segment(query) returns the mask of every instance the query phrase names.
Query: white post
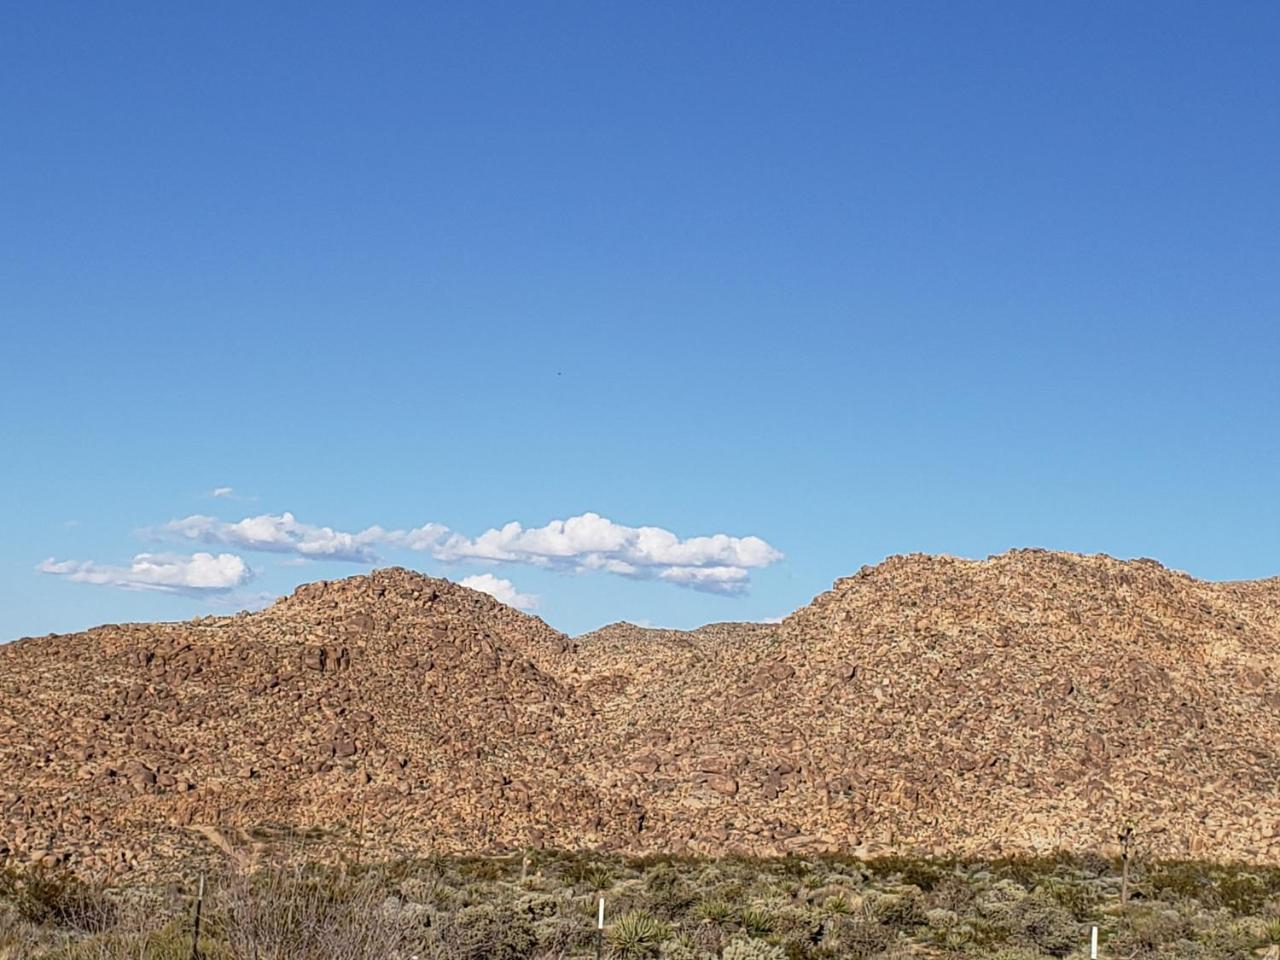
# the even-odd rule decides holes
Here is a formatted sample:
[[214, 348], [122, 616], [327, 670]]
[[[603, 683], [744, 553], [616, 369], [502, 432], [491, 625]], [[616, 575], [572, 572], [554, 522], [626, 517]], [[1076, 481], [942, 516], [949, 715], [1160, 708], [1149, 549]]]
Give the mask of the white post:
[[1091, 932], [1090, 955], [1091, 960], [1097, 960], [1098, 956], [1098, 929], [1096, 925], [1091, 927]]
[[598, 907], [598, 924], [597, 928], [600, 930], [604, 930], [604, 921], [605, 901], [603, 896], [599, 898]]

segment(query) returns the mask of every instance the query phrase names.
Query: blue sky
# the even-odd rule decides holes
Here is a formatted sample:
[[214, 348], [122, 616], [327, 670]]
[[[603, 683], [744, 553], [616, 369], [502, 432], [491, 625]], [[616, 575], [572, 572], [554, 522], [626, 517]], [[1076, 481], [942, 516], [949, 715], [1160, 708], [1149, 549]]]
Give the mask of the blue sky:
[[553, 625], [575, 632], [620, 618], [680, 626], [783, 615], [861, 565], [912, 550], [981, 556], [1022, 545], [1151, 557], [1210, 579], [1279, 575], [1280, 197], [1275, 170], [1280, 148], [1280, 8], [1268, 3], [339, 4], [290, 4], [9, 4], [0, 15], [0, 447], [1, 451], [0, 639], [109, 622], [222, 612], [310, 581], [397, 562], [443, 576], [503, 579]]

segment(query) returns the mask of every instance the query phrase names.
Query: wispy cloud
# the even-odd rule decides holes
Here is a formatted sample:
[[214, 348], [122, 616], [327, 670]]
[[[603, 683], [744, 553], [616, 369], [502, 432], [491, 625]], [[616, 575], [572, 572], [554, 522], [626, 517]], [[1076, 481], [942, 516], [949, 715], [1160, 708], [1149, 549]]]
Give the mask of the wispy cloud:
[[278, 599], [280, 595], [269, 591], [260, 591], [250, 592], [235, 590], [230, 592], [212, 595], [210, 602], [213, 607], [236, 612], [243, 611], [256, 611], [264, 609], [269, 606]]
[[510, 580], [496, 577], [491, 572], [467, 577], [459, 581], [460, 585], [472, 589], [488, 594], [503, 603], [521, 610], [532, 610], [536, 608], [540, 599], [538, 596], [519, 592]]
[[35, 568], [41, 573], [65, 577], [76, 582], [105, 585], [134, 590], [144, 590], [201, 595], [225, 593], [243, 585], [253, 578], [253, 572], [241, 557], [227, 553], [217, 555], [202, 552], [187, 556], [144, 553], [136, 555], [128, 566], [115, 566], [96, 562], [47, 559]]
[[403, 549], [426, 553], [445, 564], [467, 561], [527, 565], [578, 572], [599, 571], [630, 578], [655, 579], [699, 590], [731, 594], [745, 591], [752, 571], [780, 561], [784, 554], [759, 537], [718, 534], [685, 538], [658, 526], [627, 526], [590, 512], [528, 529], [515, 521], [470, 538], [434, 521], [411, 530], [388, 530], [376, 525], [354, 533], [298, 521], [292, 513], [264, 514], [232, 522], [196, 515], [172, 521], [152, 533], [162, 536], [239, 548], [290, 554], [298, 557], [370, 563], [377, 559], [376, 548]]
[[214, 487], [209, 493], [209, 496], [213, 498], [241, 502], [248, 502], [258, 500], [256, 496], [244, 495], [240, 493], [233, 487], [228, 485]]

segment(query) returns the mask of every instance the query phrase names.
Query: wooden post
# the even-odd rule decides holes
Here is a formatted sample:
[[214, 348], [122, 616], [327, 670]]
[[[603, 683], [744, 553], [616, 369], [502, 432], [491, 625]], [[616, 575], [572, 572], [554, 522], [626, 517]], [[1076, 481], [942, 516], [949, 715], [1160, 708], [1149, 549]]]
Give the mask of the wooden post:
[[1121, 902], [1122, 908], [1127, 906], [1129, 896], [1130, 864], [1132, 853], [1133, 828], [1131, 824], [1126, 824], [1119, 836], [1122, 854], [1122, 875]]
[[200, 879], [197, 898], [194, 910], [193, 927], [193, 936], [191, 954], [191, 960], [199, 960], [199, 942], [202, 908], [205, 884], [205, 877], [202, 872]]

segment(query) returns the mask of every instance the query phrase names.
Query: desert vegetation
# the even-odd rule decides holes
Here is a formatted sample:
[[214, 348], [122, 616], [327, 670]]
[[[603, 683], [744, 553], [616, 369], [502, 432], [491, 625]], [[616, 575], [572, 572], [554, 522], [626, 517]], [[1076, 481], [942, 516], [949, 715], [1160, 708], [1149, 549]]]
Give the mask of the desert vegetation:
[[[1127, 905], [1121, 903], [1121, 863], [1100, 858], [1063, 856], [989, 861], [823, 858], [628, 858], [532, 851], [504, 858], [437, 858], [374, 864], [310, 865], [267, 863], [251, 871], [225, 866], [208, 876], [195, 955], [210, 960], [411, 960], [461, 960], [588, 957], [753, 960], [895, 957], [991, 957], [1006, 960], [1087, 956], [1091, 925], [1100, 930], [1100, 956], [1131, 958], [1236, 958], [1280, 955], [1280, 869], [1179, 862], [1133, 866]], [[183, 884], [116, 889], [92, 885], [55, 870], [9, 870], [0, 877], [0, 959], [185, 960], [192, 957], [195, 890]], [[606, 930], [597, 942], [596, 911], [600, 895], [607, 904]]]

